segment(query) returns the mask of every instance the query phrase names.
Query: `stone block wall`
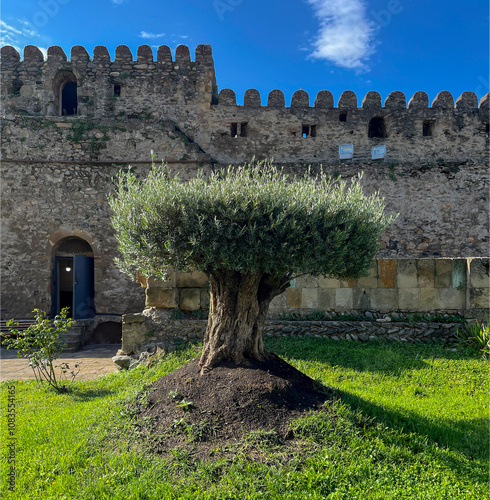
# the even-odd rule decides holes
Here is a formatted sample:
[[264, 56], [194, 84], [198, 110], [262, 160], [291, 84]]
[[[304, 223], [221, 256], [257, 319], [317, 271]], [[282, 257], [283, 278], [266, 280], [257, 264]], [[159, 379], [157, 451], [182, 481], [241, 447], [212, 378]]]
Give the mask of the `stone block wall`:
[[[270, 315], [276, 317], [282, 314], [304, 314], [316, 310], [338, 312], [362, 311], [389, 312], [400, 311], [408, 313], [418, 312], [463, 313], [470, 318], [477, 311], [488, 310], [490, 301], [489, 292], [489, 258], [473, 258], [469, 259], [376, 259], [366, 276], [355, 280], [343, 281], [326, 277], [301, 276], [291, 282], [291, 286], [286, 292], [274, 299], [270, 306]], [[142, 285], [146, 287], [146, 308], [179, 309], [190, 312], [209, 308], [209, 293], [206, 281], [206, 276], [202, 273], [185, 274], [174, 272], [168, 282], [141, 279]]]

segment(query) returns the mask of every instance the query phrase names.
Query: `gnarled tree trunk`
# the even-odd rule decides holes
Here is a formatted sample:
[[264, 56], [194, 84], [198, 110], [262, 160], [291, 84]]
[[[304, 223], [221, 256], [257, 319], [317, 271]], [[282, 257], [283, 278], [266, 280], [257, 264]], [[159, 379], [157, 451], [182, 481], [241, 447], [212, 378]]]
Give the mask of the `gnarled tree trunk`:
[[209, 271], [208, 275], [210, 286], [210, 305], [209, 318], [205, 335], [203, 351], [200, 361], [201, 373], [207, 372], [221, 361], [230, 360], [239, 363], [246, 359], [264, 360], [267, 355], [264, 347], [263, 330], [266, 316], [271, 300], [285, 290], [289, 285], [289, 278], [285, 277], [275, 277], [265, 274], [244, 274], [234, 271]]

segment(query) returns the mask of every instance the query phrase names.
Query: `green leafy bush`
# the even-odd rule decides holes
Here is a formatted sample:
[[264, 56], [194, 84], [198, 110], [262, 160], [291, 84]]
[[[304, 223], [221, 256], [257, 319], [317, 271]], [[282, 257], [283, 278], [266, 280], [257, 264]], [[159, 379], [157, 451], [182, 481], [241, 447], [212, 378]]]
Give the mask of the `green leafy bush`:
[[459, 338], [464, 342], [474, 346], [482, 353], [484, 357], [490, 357], [490, 328], [488, 316], [485, 316], [485, 321], [480, 321], [477, 319], [472, 325], [466, 325], [464, 330], [457, 329]]
[[[4, 339], [1, 343], [8, 349], [18, 349], [18, 357], [24, 357], [29, 359], [29, 365], [32, 369], [38, 383], [47, 382], [49, 386], [60, 392], [66, 391], [67, 387], [62, 382], [62, 377], [71, 369], [67, 363], [63, 363], [59, 366], [61, 374], [57, 377], [53, 363], [60, 355], [65, 345], [65, 340], [63, 336], [73, 325], [74, 321], [68, 318], [70, 308], [66, 307], [52, 320], [48, 319], [46, 312], [39, 309], [34, 309], [35, 323], [22, 331], [15, 328], [20, 324], [12, 319], [6, 323], [11, 336]], [[79, 372], [71, 371], [72, 378], [70, 384]]]

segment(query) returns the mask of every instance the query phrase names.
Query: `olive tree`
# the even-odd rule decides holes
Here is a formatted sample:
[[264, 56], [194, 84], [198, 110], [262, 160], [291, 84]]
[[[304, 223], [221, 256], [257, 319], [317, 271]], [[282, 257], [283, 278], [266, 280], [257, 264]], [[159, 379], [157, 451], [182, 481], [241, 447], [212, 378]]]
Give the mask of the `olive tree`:
[[131, 172], [121, 173], [118, 178], [116, 193], [109, 201], [113, 213], [112, 220], [121, 255], [116, 261], [121, 270], [134, 278], [138, 271], [144, 275], [165, 279], [168, 266], [181, 271], [200, 270], [207, 275], [210, 285], [210, 310], [200, 367], [203, 374], [224, 359], [240, 363], [244, 358], [263, 359], [267, 356], [263, 339], [264, 322], [272, 299], [285, 291], [293, 278], [303, 274], [322, 275], [343, 279], [356, 278], [365, 274], [377, 252], [380, 235], [393, 218], [384, 214], [384, 204], [377, 194], [369, 197], [362, 192], [360, 175], [349, 183], [323, 174], [290, 177], [270, 163], [252, 161], [251, 163], [214, 172], [208, 179], [201, 173], [187, 182], [171, 177], [164, 166], [154, 166], [144, 180], [138, 180]]

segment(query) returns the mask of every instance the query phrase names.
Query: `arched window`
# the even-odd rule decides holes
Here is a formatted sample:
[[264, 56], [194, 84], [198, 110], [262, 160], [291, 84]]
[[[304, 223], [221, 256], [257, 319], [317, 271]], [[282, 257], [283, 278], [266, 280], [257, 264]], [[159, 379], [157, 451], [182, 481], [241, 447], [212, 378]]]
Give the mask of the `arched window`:
[[370, 120], [369, 124], [368, 137], [371, 138], [387, 138], [386, 132], [386, 128], [384, 118], [380, 117], [375, 117]]
[[61, 93], [61, 105], [62, 115], [76, 115], [78, 106], [77, 101], [77, 85], [76, 81], [68, 81], [62, 86]]
[[59, 71], [53, 81], [53, 88], [55, 101], [58, 114], [62, 116], [67, 115], [73, 115], [77, 114], [78, 108], [77, 85], [77, 79], [73, 72], [69, 71]]

